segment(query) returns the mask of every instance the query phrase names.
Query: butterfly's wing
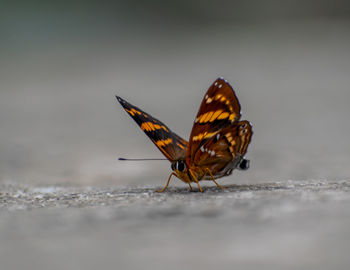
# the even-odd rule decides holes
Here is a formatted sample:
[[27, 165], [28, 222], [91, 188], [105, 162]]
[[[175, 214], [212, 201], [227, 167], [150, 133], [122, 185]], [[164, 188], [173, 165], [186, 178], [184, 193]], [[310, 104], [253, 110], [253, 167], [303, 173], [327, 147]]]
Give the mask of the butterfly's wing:
[[172, 162], [172, 161], [185, 158], [188, 142], [173, 132], [163, 123], [135, 106], [132, 105], [123, 99], [116, 95], [117, 100], [118, 100], [125, 110], [135, 121], [145, 133], [165, 156], [168, 160]]
[[222, 78], [218, 78], [209, 88], [202, 102], [193, 126], [190, 137], [188, 149], [186, 155], [186, 160], [187, 164], [193, 164], [195, 155], [202, 145], [206, 143], [224, 129], [228, 127], [236, 125], [241, 115], [241, 107], [233, 89], [227, 81]]
[[216, 135], [212, 137], [203, 144], [195, 154], [193, 159], [193, 163], [201, 167], [205, 167], [209, 169], [213, 175], [217, 178], [225, 175], [229, 175], [237, 166], [246, 153], [253, 134], [252, 127], [249, 121], [240, 121], [219, 131]]

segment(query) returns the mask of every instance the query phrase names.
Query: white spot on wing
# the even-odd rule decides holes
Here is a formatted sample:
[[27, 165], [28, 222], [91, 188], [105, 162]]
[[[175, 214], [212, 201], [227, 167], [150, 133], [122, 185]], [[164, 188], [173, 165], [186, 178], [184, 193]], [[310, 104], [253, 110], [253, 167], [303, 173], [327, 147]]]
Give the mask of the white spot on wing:
[[221, 83], [218, 87], [219, 88], [223, 87], [222, 86]]
[[203, 144], [200, 149], [202, 153], [203, 152], [205, 151], [205, 150], [203, 146]]
[[219, 140], [220, 136], [220, 134], [217, 134], [216, 136], [216, 140]]

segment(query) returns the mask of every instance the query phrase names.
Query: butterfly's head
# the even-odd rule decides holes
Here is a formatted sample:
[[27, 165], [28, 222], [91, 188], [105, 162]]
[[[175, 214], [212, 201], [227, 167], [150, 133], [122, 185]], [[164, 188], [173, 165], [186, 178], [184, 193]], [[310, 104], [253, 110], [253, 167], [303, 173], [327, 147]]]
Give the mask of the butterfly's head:
[[191, 182], [190, 178], [188, 174], [188, 166], [187, 166], [185, 161], [183, 160], [179, 160], [172, 162], [171, 167], [171, 169], [176, 173], [177, 177], [181, 179], [183, 181], [187, 183]]
[[187, 169], [186, 162], [183, 160], [176, 160], [178, 161], [174, 161], [171, 165], [171, 169], [176, 172], [180, 172], [181, 173], [186, 171]]

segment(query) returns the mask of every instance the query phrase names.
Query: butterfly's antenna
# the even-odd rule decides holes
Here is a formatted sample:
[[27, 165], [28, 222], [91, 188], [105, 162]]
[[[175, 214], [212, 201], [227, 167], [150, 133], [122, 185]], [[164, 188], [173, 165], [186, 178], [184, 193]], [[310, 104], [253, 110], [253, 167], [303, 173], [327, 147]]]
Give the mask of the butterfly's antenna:
[[123, 158], [118, 158], [118, 160], [123, 161], [144, 161], [148, 160], [146, 161], [151, 160], [168, 160], [164, 158], [137, 158], [133, 159]]

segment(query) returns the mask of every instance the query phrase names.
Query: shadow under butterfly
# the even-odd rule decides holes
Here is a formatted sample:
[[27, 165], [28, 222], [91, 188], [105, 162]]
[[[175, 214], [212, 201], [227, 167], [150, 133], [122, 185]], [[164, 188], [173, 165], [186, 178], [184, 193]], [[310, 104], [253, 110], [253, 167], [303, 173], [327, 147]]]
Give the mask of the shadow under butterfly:
[[173, 132], [162, 122], [129, 103], [118, 96], [115, 96], [125, 110], [135, 121], [157, 147], [171, 163], [171, 167], [172, 171], [164, 188], [157, 192], [162, 192], [168, 187], [171, 177], [175, 176], [189, 185], [191, 191], [192, 189], [191, 183], [195, 182], [202, 193], [203, 190], [198, 182], [202, 180], [212, 180], [219, 188], [224, 188], [216, 182], [217, 178], [230, 175], [234, 169], [245, 170], [249, 168], [249, 160], [244, 158], [253, 134], [252, 126], [249, 121], [239, 121], [241, 114], [241, 107], [238, 99], [232, 87], [227, 81], [220, 77], [210, 86], [204, 97], [196, 117], [188, 142]]

